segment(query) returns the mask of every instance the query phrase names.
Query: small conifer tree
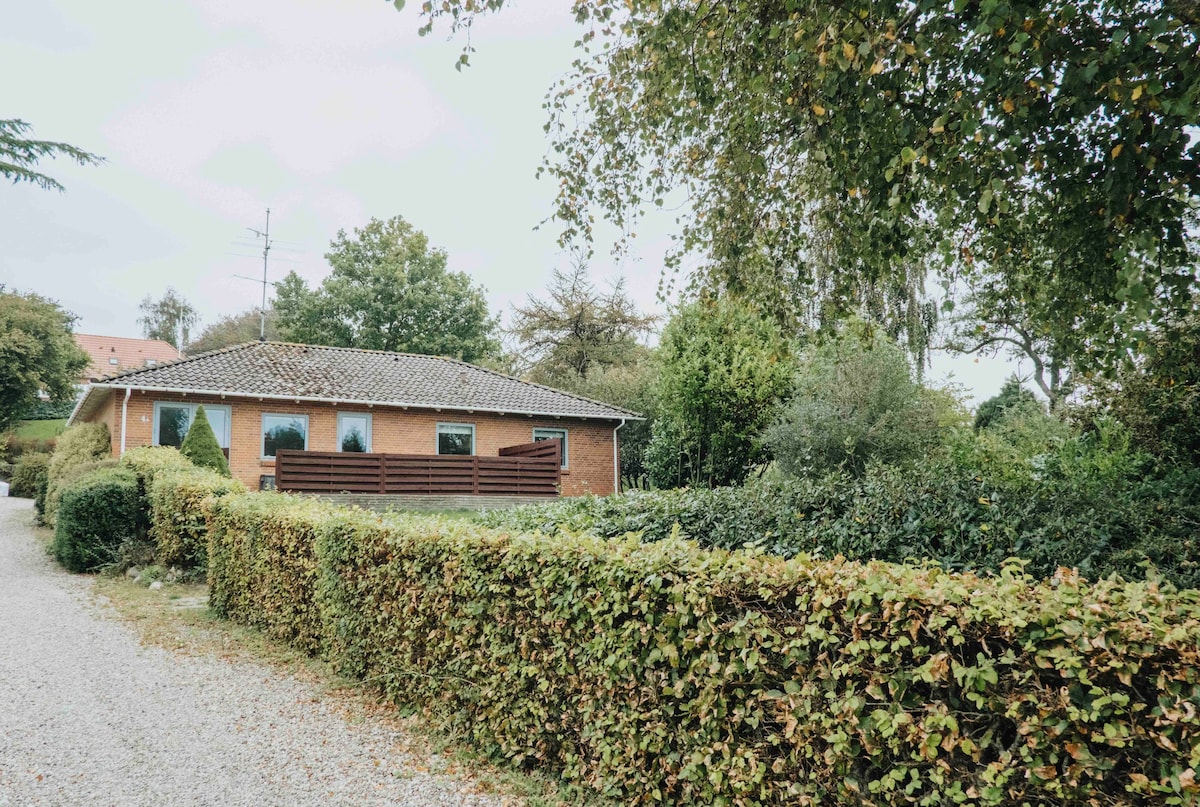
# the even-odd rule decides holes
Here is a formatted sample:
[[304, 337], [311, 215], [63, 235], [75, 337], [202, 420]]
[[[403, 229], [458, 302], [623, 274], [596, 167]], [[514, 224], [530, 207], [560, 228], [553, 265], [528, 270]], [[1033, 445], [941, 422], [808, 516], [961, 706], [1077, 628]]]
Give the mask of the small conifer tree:
[[202, 406], [197, 406], [195, 418], [181, 444], [180, 452], [197, 466], [213, 470], [227, 477], [231, 475], [228, 463], [220, 447]]

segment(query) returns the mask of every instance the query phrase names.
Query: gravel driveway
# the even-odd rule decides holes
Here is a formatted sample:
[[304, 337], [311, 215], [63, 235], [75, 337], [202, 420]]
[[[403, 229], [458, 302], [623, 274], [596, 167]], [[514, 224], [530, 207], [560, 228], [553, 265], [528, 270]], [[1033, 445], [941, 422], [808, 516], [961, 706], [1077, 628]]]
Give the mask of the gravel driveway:
[[28, 500], [0, 498], [0, 807], [51, 805], [166, 807], [170, 806], [366, 805], [499, 807], [511, 800], [473, 794], [468, 783], [416, 770], [419, 763], [398, 747], [404, 737], [377, 720], [351, 724], [323, 702], [315, 688], [259, 665], [180, 655], [140, 644], [136, 634], [92, 603], [90, 578], [68, 575], [52, 565], [31, 531], [32, 505]]

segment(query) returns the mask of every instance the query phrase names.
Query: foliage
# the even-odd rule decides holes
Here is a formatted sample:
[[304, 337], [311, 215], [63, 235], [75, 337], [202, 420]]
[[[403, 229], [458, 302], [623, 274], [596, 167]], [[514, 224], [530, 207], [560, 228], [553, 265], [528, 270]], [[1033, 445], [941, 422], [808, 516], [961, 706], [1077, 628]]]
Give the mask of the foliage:
[[[25, 429], [20, 428], [16, 431], [0, 436], [0, 460], [14, 461], [24, 454], [33, 453], [42, 453], [49, 454], [53, 452], [55, 445], [55, 437], [46, 438], [22, 436]], [[47, 421], [35, 421], [34, 423], [47, 423]]]
[[[255, 309], [232, 315], [223, 315], [215, 322], [206, 326], [195, 340], [187, 344], [185, 351], [190, 356], [235, 345], [258, 340], [263, 329], [259, 311]], [[265, 325], [265, 338], [269, 341], [278, 341], [281, 337], [278, 322], [278, 316], [273, 307], [266, 310]]]
[[21, 413], [21, 421], [55, 421], [68, 419], [74, 408], [76, 401], [73, 399], [58, 401], [39, 400]]
[[23, 453], [15, 461], [10, 482], [9, 496], [36, 499], [45, 495], [50, 458], [49, 453]]
[[996, 573], [1009, 557], [1021, 557], [1032, 575], [1049, 579], [1059, 567], [1074, 567], [1091, 580], [1117, 573], [1128, 579], [1159, 576], [1181, 587], [1200, 588], [1200, 472], [1193, 470], [1155, 476], [1150, 459], [1132, 450], [1127, 433], [1115, 422], [1103, 421], [1091, 432], [1071, 435], [1061, 423], [1043, 415], [995, 427], [977, 438], [967, 430], [947, 453], [904, 466], [870, 464], [858, 478], [843, 471], [820, 476], [756, 481], [740, 487], [654, 491], [602, 498], [581, 498], [490, 513], [480, 519], [489, 526], [570, 534], [585, 531], [609, 538], [638, 532], [645, 541], [665, 540], [677, 529], [705, 546], [732, 549], [751, 545], [779, 555], [935, 562], [949, 569]]
[[781, 414], [765, 433], [766, 444], [783, 469], [794, 474], [809, 472], [821, 473], [840, 468], [859, 475], [870, 461], [898, 464], [932, 451], [941, 440], [934, 402], [913, 378], [913, 370], [902, 350], [879, 330], [859, 321], [850, 321], [834, 338], [823, 340], [811, 348], [800, 365], [792, 395]]
[[36, 140], [27, 136], [33, 128], [30, 124], [20, 119], [2, 119], [0, 123], [0, 177], [11, 180], [13, 184], [30, 182], [46, 190], [57, 190], [61, 192], [66, 189], [52, 177], [35, 170], [35, 166], [43, 159], [63, 156], [81, 165], [99, 165], [104, 159], [69, 144], [59, 142]]
[[1167, 461], [1200, 467], [1200, 314], [1192, 313], [1168, 324], [1152, 336], [1144, 359], [1137, 367], [1124, 369], [1114, 384], [1101, 387], [1098, 394], [1109, 410], [1131, 429], [1136, 443]]
[[444, 250], [429, 247], [428, 238], [400, 216], [384, 221], [373, 218], [364, 228], [356, 228], [352, 236], [340, 230], [325, 257], [333, 272], [313, 291], [293, 271], [277, 286], [275, 308], [281, 333], [293, 342], [450, 356], [471, 362], [499, 351], [493, 335], [497, 323], [489, 314], [482, 287], [472, 285], [468, 274], [447, 271], [447, 256]]
[[1014, 374], [1005, 383], [997, 395], [983, 402], [978, 408], [973, 426], [976, 431], [986, 429], [998, 423], [1014, 410], [1029, 412], [1041, 412], [1041, 407], [1033, 393], [1023, 388], [1019, 379]]
[[560, 772], [563, 780], [613, 803], [777, 805], [1194, 803], [1200, 786], [1192, 779], [1200, 718], [1188, 704], [1200, 697], [1200, 605], [1194, 592], [1179, 594], [1153, 583], [1084, 583], [1071, 573], [1039, 584], [1011, 565], [995, 580], [881, 563], [819, 562], [707, 550], [672, 537], [651, 545], [578, 536], [507, 535], [460, 522], [410, 516], [383, 516], [267, 494], [248, 494], [210, 502], [211, 583], [218, 612], [320, 650], [337, 667], [499, 757]]
[[69, 473], [78, 466], [109, 458], [112, 454], [111, 439], [108, 427], [102, 423], [79, 423], [64, 431], [56, 440], [55, 448], [50, 461], [46, 494], [42, 519], [49, 526], [54, 527], [59, 498]]
[[228, 461], [220, 447], [202, 406], [197, 406], [195, 418], [181, 444], [180, 453], [198, 467], [210, 469], [225, 477], [231, 477]]
[[169, 287], [161, 299], [154, 301], [148, 294], [138, 306], [143, 315], [137, 320], [146, 338], [164, 341], [179, 350], [188, 343], [190, 329], [196, 325], [199, 319], [198, 312], [173, 288]]
[[76, 380], [88, 363], [88, 357], [75, 343], [71, 330], [75, 317], [61, 308], [57, 303], [41, 296], [8, 291], [0, 284], [0, 432], [9, 429], [45, 394], [51, 402], [60, 403], [74, 400]]
[[211, 470], [191, 467], [183, 469], [160, 470], [154, 473], [147, 492], [145, 503], [149, 514], [150, 536], [154, 540], [156, 562], [168, 567], [205, 568], [207, 561], [207, 530], [203, 504], [210, 498], [246, 492], [244, 486], [239, 482]]
[[665, 327], [659, 347], [660, 375], [655, 394], [659, 405], [646, 460], [652, 482], [661, 487], [685, 484], [723, 485], [740, 481], [764, 456], [759, 437], [791, 382], [794, 368], [790, 346], [776, 323], [732, 297], [704, 297], [679, 309]]
[[[643, 211], [682, 200], [680, 252], [707, 250], [713, 276], [769, 293], [775, 271], [818, 291], [809, 237], [814, 228], [833, 240], [840, 285], [859, 287], [938, 267], [947, 278], [985, 272], [997, 278], [1006, 298], [1021, 300], [1031, 284], [1038, 299], [1027, 311], [1041, 326], [1095, 362], [1114, 362], [1139, 324], [1176, 306], [1194, 283], [1188, 231], [1200, 191], [1200, 145], [1191, 134], [1200, 119], [1200, 15], [1192, 2], [1135, 3], [1128, 0], [947, 3], [930, 0], [838, 4], [755, 1], [734, 4], [660, 2], [656, 0], [575, 0], [581, 54], [547, 101], [552, 142], [545, 165], [559, 191], [556, 211], [566, 239], [589, 238], [599, 215], [630, 232]], [[423, 6], [427, 30], [442, 18], [467, 29], [476, 15], [499, 9], [504, 0], [448, 0]]]
[[643, 488], [648, 486], [649, 474], [646, 462], [646, 452], [650, 441], [658, 407], [655, 391], [659, 372], [656, 357], [651, 353], [635, 363], [614, 366], [593, 370], [587, 379], [563, 379], [562, 389], [638, 413], [644, 419], [627, 421], [619, 432], [620, 461], [623, 484], [626, 488]]
[[140, 513], [136, 479], [132, 473], [122, 468], [106, 468], [81, 477], [63, 489], [52, 548], [55, 558], [70, 572], [89, 572], [99, 570], [113, 561], [122, 542], [138, 534]]
[[139, 503], [142, 507], [142, 522], [153, 525], [150, 497], [154, 481], [160, 475], [173, 472], [197, 470], [196, 466], [182, 455], [177, 448], [166, 446], [140, 446], [129, 449], [121, 455], [119, 460], [121, 467], [129, 469], [137, 478]]
[[511, 333], [519, 340], [521, 351], [530, 366], [528, 375], [532, 380], [556, 386], [575, 378], [586, 380], [593, 371], [636, 363], [646, 352], [638, 340], [650, 330], [657, 317], [641, 314], [624, 290], [623, 279], [616, 282], [608, 293], [598, 290], [588, 279], [586, 266], [578, 263], [568, 275], [555, 269], [548, 291], [549, 299], [543, 300], [529, 296], [524, 306], [514, 306]]

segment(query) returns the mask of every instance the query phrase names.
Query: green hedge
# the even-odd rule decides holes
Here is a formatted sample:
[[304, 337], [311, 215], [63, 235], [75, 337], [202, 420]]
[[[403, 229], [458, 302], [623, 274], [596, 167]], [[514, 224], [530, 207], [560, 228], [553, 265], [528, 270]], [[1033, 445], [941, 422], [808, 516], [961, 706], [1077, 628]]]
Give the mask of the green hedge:
[[203, 504], [210, 497], [246, 492], [244, 486], [239, 482], [212, 471], [198, 468], [189, 464], [187, 468], [159, 467], [153, 474], [147, 498], [150, 516], [150, 534], [155, 544], [155, 559], [160, 565], [187, 568], [203, 567], [207, 561], [207, 534]]
[[743, 805], [820, 804], [1196, 804], [1200, 758], [1200, 592], [1177, 593], [1152, 583], [1085, 582], [1069, 573], [1040, 584], [1009, 566], [995, 579], [885, 563], [821, 562], [704, 549], [671, 537], [653, 544], [590, 537], [513, 535], [435, 518], [378, 516], [265, 493], [209, 500], [212, 603], [221, 613], [322, 650], [340, 670], [380, 686], [392, 700], [421, 709], [436, 722], [464, 733], [490, 753], [558, 772], [570, 783], [619, 803]]
[[114, 561], [121, 543], [137, 534], [141, 514], [136, 478], [129, 471], [119, 468], [108, 468], [94, 471], [65, 486], [61, 492], [52, 550], [55, 557], [64, 567], [73, 572], [96, 571]]
[[111, 458], [112, 454], [109, 429], [104, 423], [79, 423], [66, 430], [57, 438], [55, 448], [50, 460], [45, 498], [41, 511], [42, 520], [49, 526], [55, 526], [61, 493], [70, 480], [78, 478], [77, 468]]
[[20, 456], [14, 465], [9, 492], [11, 496], [34, 499], [43, 496], [46, 487], [50, 455], [46, 453], [27, 453]]

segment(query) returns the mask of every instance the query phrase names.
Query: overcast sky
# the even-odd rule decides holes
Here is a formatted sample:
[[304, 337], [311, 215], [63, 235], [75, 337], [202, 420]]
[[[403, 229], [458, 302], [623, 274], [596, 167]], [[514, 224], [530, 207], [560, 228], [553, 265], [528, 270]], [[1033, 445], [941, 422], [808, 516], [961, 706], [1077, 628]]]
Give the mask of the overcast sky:
[[[0, 34], [0, 118], [18, 117], [34, 124], [36, 137], [73, 143], [108, 159], [101, 167], [77, 167], [61, 160], [41, 166], [68, 187], [64, 195], [25, 185], [0, 187], [0, 284], [53, 297], [79, 316], [78, 332], [139, 337], [137, 303], [174, 285], [199, 311], [203, 323], [256, 306], [261, 288], [235, 275], [261, 276], [261, 259], [248, 227], [261, 229], [266, 208], [271, 207], [272, 278], [296, 271], [313, 285], [329, 271], [322, 256], [338, 228], [350, 230], [374, 217], [404, 216], [449, 253], [451, 269], [466, 272], [485, 288], [494, 310], [502, 312], [545, 286], [553, 269], [571, 263], [557, 245], [554, 225], [534, 229], [552, 210], [554, 184], [534, 177], [546, 149], [542, 103], [547, 88], [569, 68], [577, 31], [565, 0], [516, 0], [509, 9], [475, 27], [473, 67], [458, 73], [453, 66], [464, 40], [418, 36], [417, 2], [400, 14], [381, 0], [175, 0], [130, 0], [114, 5], [85, 0], [44, 0], [9, 5]], [[591, 273], [600, 283], [621, 276], [643, 309], [664, 311], [656, 296], [667, 223], [650, 221], [632, 255], [616, 266], [600, 248]], [[951, 372], [980, 398], [994, 394], [1015, 364], [938, 357], [930, 375], [937, 380]]]

